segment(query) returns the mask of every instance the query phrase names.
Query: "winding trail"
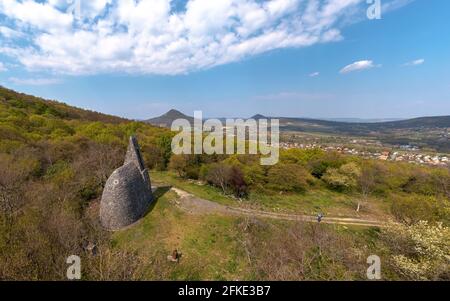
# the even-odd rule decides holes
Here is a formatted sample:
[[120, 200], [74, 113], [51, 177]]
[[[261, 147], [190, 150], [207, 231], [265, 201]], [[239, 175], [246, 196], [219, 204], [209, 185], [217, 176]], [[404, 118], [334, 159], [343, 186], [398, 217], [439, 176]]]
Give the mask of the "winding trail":
[[[214, 214], [212, 213], [237, 216], [244, 216], [268, 218], [284, 220], [311, 222], [317, 222], [317, 218], [314, 216], [272, 212], [228, 206], [207, 200], [199, 198], [187, 192], [177, 188], [173, 187], [170, 189], [179, 196], [179, 200], [176, 201], [176, 205], [183, 210], [191, 214]], [[369, 227], [387, 227], [388, 222], [384, 221], [360, 219], [354, 218], [347, 218], [329, 217], [327, 216], [322, 219], [322, 223], [331, 224], [364, 226]]]

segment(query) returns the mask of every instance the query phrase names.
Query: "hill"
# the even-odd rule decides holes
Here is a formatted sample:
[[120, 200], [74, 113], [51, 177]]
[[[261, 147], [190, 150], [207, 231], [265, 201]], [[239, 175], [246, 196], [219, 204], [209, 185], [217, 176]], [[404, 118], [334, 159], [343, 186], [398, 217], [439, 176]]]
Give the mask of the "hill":
[[[25, 151], [39, 152], [42, 156], [48, 151], [49, 145], [59, 148], [63, 145], [65, 149], [58, 150], [64, 158], [70, 157], [69, 152], [75, 154], [82, 147], [101, 145], [108, 145], [107, 149], [111, 147], [125, 147], [130, 135], [146, 136], [143, 145], [152, 145], [159, 158], [153, 164], [168, 164], [168, 158], [164, 158], [164, 152], [158, 151], [158, 139], [162, 139], [171, 133], [166, 129], [161, 129], [147, 124], [88, 110], [77, 108], [58, 101], [49, 100], [17, 92], [0, 86], [0, 152], [12, 154]], [[48, 164], [52, 165], [54, 161], [47, 162], [45, 158], [40, 158], [42, 173]], [[168, 144], [166, 152], [170, 151], [170, 144]]]
[[[333, 133], [353, 135], [365, 135], [375, 132], [388, 132], [393, 130], [410, 129], [433, 129], [440, 128], [445, 129], [450, 128], [450, 116], [423, 117], [411, 119], [393, 120], [383, 120], [379, 119], [367, 120], [359, 119], [355, 118], [351, 119], [339, 119], [333, 120], [287, 117], [269, 117], [259, 114], [250, 117], [257, 120], [262, 119], [271, 119], [276, 118], [280, 120], [280, 126], [282, 130], [316, 132]], [[186, 119], [192, 122], [194, 118], [184, 114], [179, 111], [173, 109], [158, 117], [146, 120], [144, 122], [163, 127], [169, 127], [174, 120], [179, 119]], [[219, 120], [226, 120], [226, 118], [220, 116]]]
[[316, 118], [319, 119], [329, 121], [345, 122], [354, 123], [376, 123], [393, 121], [397, 121], [404, 120], [404, 118], [367, 118], [369, 119], [361, 118]]
[[[411, 119], [399, 120], [366, 120], [358, 119], [326, 120], [305, 118], [285, 117], [268, 117], [260, 114], [256, 114], [250, 118], [258, 120], [276, 118], [280, 120], [280, 130], [283, 132], [300, 132], [358, 137], [370, 137], [390, 145], [411, 145], [433, 149], [440, 152], [450, 152], [450, 116], [423, 117]], [[161, 127], [170, 127], [173, 121], [180, 118], [186, 119], [193, 123], [193, 117], [188, 116], [176, 110], [170, 110], [170, 111], [158, 117], [144, 121], [147, 123]], [[226, 118], [216, 118], [225, 123]]]
[[377, 122], [348, 122], [324, 120], [301, 118], [271, 117], [272, 118], [278, 118], [280, 121], [280, 126], [287, 128], [305, 131], [336, 132], [346, 134], [368, 134], [374, 131], [379, 131], [384, 132], [392, 130], [407, 129], [439, 128], [450, 128], [450, 116], [439, 116], [435, 117], [423, 117], [411, 119], [395, 121]]
[[374, 123], [368, 122], [343, 122], [320, 120], [301, 118], [288, 118], [280, 117], [280, 130], [287, 132], [298, 132], [321, 133], [345, 136], [370, 137], [378, 140], [383, 143], [394, 145], [412, 145], [422, 147], [430, 148], [440, 152], [450, 152], [450, 116], [437, 116], [435, 117], [424, 117], [405, 120], [381, 122]]
[[49, 100], [17, 92], [7, 88], [0, 86], [0, 104], [5, 107], [14, 108], [30, 114], [44, 115], [67, 120], [73, 119], [96, 122], [115, 123], [127, 122], [129, 120], [115, 116], [105, 114], [84, 109], [77, 108], [58, 101]]
[[184, 114], [179, 111], [173, 109], [158, 117], [153, 118], [143, 121], [145, 122], [156, 126], [163, 127], [170, 127], [173, 121], [177, 119], [184, 119], [188, 120], [191, 124], [193, 124], [194, 118], [190, 116]]
[[251, 119], [259, 120], [261, 119], [265, 119], [268, 117], [264, 117], [266, 116], [259, 114], [257, 114], [253, 116], [252, 115]]

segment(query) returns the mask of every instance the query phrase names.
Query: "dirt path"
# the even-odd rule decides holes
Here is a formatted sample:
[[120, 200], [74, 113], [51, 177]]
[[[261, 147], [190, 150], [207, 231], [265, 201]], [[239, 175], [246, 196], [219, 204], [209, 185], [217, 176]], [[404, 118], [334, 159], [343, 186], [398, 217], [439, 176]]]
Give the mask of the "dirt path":
[[[257, 217], [287, 220], [311, 222], [317, 222], [316, 216], [300, 215], [283, 213], [279, 213], [257, 210], [226, 206], [207, 200], [199, 198], [183, 190], [173, 187], [171, 190], [175, 192], [179, 197], [180, 199], [175, 202], [177, 206], [187, 212], [193, 214], [207, 214], [216, 213], [228, 215]], [[349, 218], [345, 218], [329, 217], [327, 216], [322, 219], [322, 223], [333, 224], [366, 226], [379, 227], [385, 227], [388, 223], [383, 221]]]

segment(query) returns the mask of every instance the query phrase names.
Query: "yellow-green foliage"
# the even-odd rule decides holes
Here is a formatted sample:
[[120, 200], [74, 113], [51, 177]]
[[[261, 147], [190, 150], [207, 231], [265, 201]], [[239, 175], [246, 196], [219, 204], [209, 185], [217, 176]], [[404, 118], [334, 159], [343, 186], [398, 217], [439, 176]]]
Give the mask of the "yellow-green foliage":
[[450, 228], [444, 226], [442, 223], [432, 224], [426, 221], [420, 221], [417, 223], [409, 226], [405, 225], [395, 225], [386, 230], [386, 235], [389, 236], [388, 241], [393, 252], [392, 261], [395, 267], [405, 276], [409, 279], [416, 280], [432, 280], [440, 278], [450, 267], [449, 263], [450, 255]]
[[416, 194], [398, 194], [391, 197], [393, 198], [392, 205], [392, 213], [397, 219], [407, 224], [411, 224], [419, 222], [420, 220], [435, 221], [441, 221], [450, 226], [450, 201], [446, 198], [442, 196], [432, 196]]
[[274, 166], [269, 170], [268, 177], [268, 187], [276, 190], [285, 191], [295, 191], [300, 192], [306, 190], [308, 186], [308, 182], [312, 180], [312, 177], [306, 169], [301, 166], [294, 164], [285, 164], [281, 163]]
[[157, 144], [158, 138], [166, 135], [168, 131], [139, 122], [131, 121], [112, 116], [71, 107], [64, 104], [45, 100], [31, 96], [21, 94], [0, 87], [0, 150], [9, 152], [24, 145], [31, 144], [41, 141], [61, 141], [73, 136], [77, 140], [86, 138], [97, 143], [112, 145], [125, 145], [130, 135], [143, 135], [143, 145], [151, 143]]
[[[146, 152], [148, 145], [153, 145], [155, 151], [151, 155], [154, 160], [164, 162], [168, 150], [159, 148], [158, 144], [159, 138], [168, 136], [168, 130], [158, 128], [142, 123], [75, 108], [59, 103], [45, 100], [11, 91], [0, 87], [0, 279], [64, 279], [65, 258], [71, 254], [86, 255], [82, 245], [86, 242], [96, 242], [106, 253], [124, 257], [113, 259], [112, 270], [106, 278], [119, 279], [121, 265], [125, 263], [130, 254], [112, 252], [109, 248], [108, 236], [98, 227], [97, 214], [91, 215], [90, 211], [101, 194], [105, 182], [113, 170], [122, 164], [129, 136], [137, 134]], [[103, 278], [93, 270], [89, 271], [91, 279]]]
[[361, 175], [361, 171], [359, 166], [355, 163], [351, 162], [343, 165], [338, 169], [334, 168], [329, 168], [323, 177], [323, 180], [329, 185], [334, 188], [339, 189], [351, 189], [356, 187], [358, 179]]

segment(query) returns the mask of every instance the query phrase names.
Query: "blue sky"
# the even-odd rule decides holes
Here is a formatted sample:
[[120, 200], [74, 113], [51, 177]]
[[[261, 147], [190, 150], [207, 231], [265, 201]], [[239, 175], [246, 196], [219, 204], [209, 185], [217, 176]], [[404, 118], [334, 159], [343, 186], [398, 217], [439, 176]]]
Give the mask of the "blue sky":
[[0, 5], [0, 85], [20, 91], [115, 115], [140, 119], [154, 117], [174, 107], [192, 116], [193, 110], [202, 110], [205, 116], [236, 117], [256, 114], [321, 118], [400, 118], [450, 114], [450, 2], [439, 0], [381, 0], [383, 7], [381, 20], [368, 20], [366, 16], [367, 2], [360, 0], [282, 0], [267, 1], [245, 0], [190, 1], [148, 0], [98, 0], [81, 3], [81, 19], [61, 0], [38, 1], [24, 0]]

